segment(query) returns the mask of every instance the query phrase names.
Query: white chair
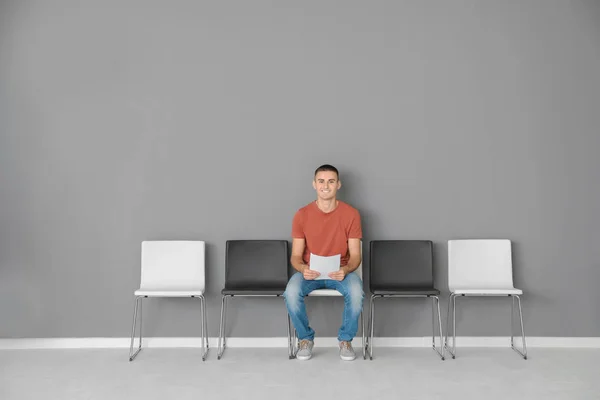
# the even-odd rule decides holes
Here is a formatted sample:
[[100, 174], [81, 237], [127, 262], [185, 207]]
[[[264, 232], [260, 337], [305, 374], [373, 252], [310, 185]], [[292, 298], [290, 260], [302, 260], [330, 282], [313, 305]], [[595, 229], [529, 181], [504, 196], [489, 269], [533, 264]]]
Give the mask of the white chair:
[[[132, 362], [142, 348], [142, 299], [150, 297], [184, 297], [199, 298], [201, 307], [201, 346], [203, 350], [202, 361], [206, 360], [209, 348], [205, 299], [203, 295], [205, 288], [205, 241], [143, 241], [142, 245], [141, 266], [141, 281], [140, 288], [134, 292], [135, 302], [129, 359]], [[139, 347], [134, 354], [133, 350], [138, 310], [138, 304], [140, 317], [139, 330]]]
[[[527, 359], [527, 352], [523, 322], [520, 296], [523, 292], [513, 286], [511, 244], [510, 240], [449, 240], [448, 245], [448, 282], [450, 293], [448, 308], [446, 337], [445, 338], [445, 346], [454, 360], [456, 353], [456, 298], [472, 296], [507, 296], [512, 297], [511, 317], [511, 348], [521, 355], [525, 359]], [[518, 302], [519, 315], [523, 350], [521, 351], [514, 346], [513, 327], [515, 298]], [[453, 338], [452, 351], [448, 347], [448, 340], [451, 308], [452, 310]]]
[[[336, 290], [332, 289], [317, 289], [308, 294], [309, 297], [339, 297], [344, 296]], [[366, 347], [365, 328], [363, 315], [363, 311], [361, 309], [361, 317], [362, 343], [363, 359], [367, 360], [366, 359]], [[362, 261], [362, 240], [361, 243], [361, 262], [357, 269], [351, 273], [358, 274], [362, 281], [363, 280]], [[295, 340], [297, 342], [297, 339], [295, 329], [292, 329]], [[292, 348], [296, 349], [298, 348], [297, 344]], [[295, 356], [295, 351], [293, 355], [289, 357], [292, 358]]]

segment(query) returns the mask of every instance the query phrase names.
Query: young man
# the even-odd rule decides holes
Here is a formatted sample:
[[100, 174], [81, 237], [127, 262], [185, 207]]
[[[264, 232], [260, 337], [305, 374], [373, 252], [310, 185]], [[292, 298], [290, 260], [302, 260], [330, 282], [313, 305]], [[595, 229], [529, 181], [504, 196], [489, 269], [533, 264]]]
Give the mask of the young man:
[[[361, 314], [364, 294], [362, 281], [358, 275], [353, 273], [361, 263], [360, 241], [362, 237], [362, 232], [359, 211], [336, 198], [337, 192], [341, 187], [338, 170], [333, 165], [323, 165], [315, 170], [313, 186], [317, 194], [317, 200], [298, 210], [293, 218], [292, 233], [293, 238], [291, 264], [298, 272], [294, 274], [288, 283], [284, 296], [289, 314], [299, 339], [298, 360], [307, 360], [311, 358], [315, 331], [310, 328], [304, 300], [305, 296], [317, 289], [333, 289], [339, 291], [344, 297], [344, 310], [338, 336], [341, 360], [353, 361], [356, 356], [351, 342], [358, 330], [358, 321]], [[340, 267], [338, 271], [330, 273], [327, 279], [314, 280], [321, 274], [310, 269], [310, 253], [321, 256], [341, 255]]]

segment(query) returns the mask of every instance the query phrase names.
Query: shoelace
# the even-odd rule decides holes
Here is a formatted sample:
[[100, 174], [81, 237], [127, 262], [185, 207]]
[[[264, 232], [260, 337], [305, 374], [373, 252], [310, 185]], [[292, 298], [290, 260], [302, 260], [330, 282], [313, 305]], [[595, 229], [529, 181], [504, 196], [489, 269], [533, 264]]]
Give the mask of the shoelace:
[[309, 341], [307, 340], [302, 340], [300, 343], [300, 347], [299, 345], [300, 350], [307, 349], [309, 348]]
[[345, 341], [341, 341], [343, 342], [340, 342], [340, 347], [348, 349], [348, 350], [351, 349], [351, 345], [350, 342]]

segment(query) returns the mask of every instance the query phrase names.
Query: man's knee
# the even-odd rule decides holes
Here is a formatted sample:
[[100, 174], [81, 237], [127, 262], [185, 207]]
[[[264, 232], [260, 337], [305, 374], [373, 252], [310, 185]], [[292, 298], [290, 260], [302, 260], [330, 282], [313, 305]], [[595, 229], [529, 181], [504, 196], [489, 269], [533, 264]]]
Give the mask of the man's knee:
[[350, 276], [346, 277], [351, 279], [348, 283], [347, 292], [345, 295], [349, 301], [353, 309], [361, 309], [362, 307], [364, 296], [363, 284], [361, 279], [357, 276]]
[[296, 272], [288, 282], [285, 292], [284, 291], [283, 296], [288, 303], [297, 301], [302, 298], [302, 281], [303, 279], [302, 274]]
[[351, 300], [354, 301], [360, 302], [362, 304], [364, 297], [364, 291], [362, 286], [362, 282], [358, 282], [360, 283], [352, 284], [350, 287], [349, 292]]

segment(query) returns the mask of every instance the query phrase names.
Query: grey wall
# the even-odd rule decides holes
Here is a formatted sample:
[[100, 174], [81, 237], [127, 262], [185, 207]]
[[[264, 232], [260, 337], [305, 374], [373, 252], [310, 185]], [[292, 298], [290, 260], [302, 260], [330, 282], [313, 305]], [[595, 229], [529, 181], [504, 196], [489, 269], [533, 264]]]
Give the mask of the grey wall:
[[[341, 168], [343, 184], [341, 197], [362, 212], [365, 239], [432, 239], [436, 244], [436, 282], [447, 296], [447, 240], [453, 238], [508, 238], [513, 240], [515, 285], [523, 289], [526, 332], [533, 336], [600, 336], [600, 195], [597, 152], [600, 147], [600, 3], [595, 1], [308, 1], [302, 2], [94, 1], [11, 1], [0, 4], [0, 337], [33, 337], [128, 336], [130, 329], [134, 290], [139, 286], [140, 241], [163, 239], [207, 240], [207, 275], [210, 335], [218, 334], [219, 294], [224, 278], [224, 244], [227, 239], [289, 239], [293, 213], [314, 198], [311, 182], [313, 169], [325, 161]], [[232, 336], [284, 336], [284, 302], [273, 299], [233, 300]], [[144, 333], [151, 336], [194, 336], [199, 328], [197, 305], [189, 300], [148, 301]], [[430, 305], [422, 300], [381, 302], [377, 336], [416, 336], [430, 334]], [[505, 298], [462, 301], [459, 335], [507, 335], [510, 303]], [[339, 299], [310, 299], [309, 313], [318, 335], [335, 337], [343, 306]]]

